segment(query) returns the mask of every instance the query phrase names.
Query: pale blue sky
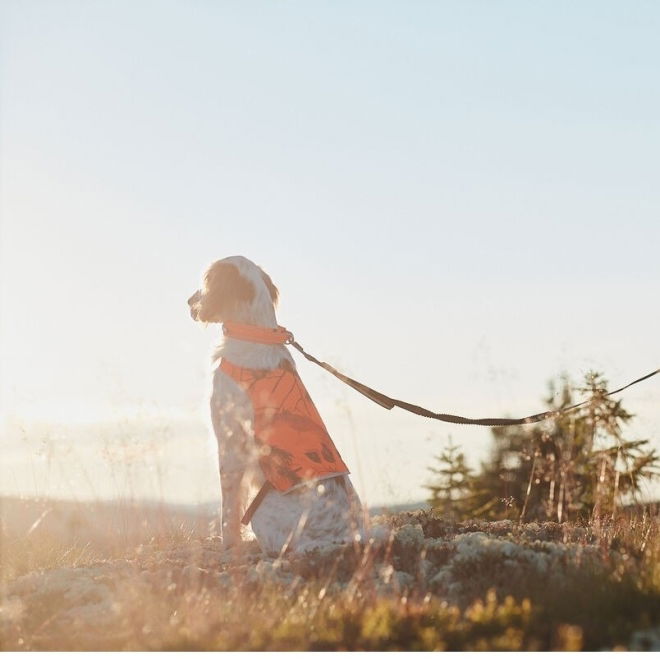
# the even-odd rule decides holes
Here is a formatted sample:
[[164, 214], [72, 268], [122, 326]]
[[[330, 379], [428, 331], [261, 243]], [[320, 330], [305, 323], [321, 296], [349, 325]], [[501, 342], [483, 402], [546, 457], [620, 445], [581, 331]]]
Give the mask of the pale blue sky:
[[[210, 260], [242, 253], [265, 267], [282, 292], [279, 317], [309, 350], [384, 392], [434, 408], [469, 415], [527, 414], [539, 410], [548, 379], [564, 369], [577, 379], [589, 368], [601, 369], [617, 385], [658, 367], [660, 207], [660, 5], [654, 2], [402, 2], [4, 1], [1, 6], [2, 363], [4, 408], [17, 420], [69, 420], [59, 437], [80, 450], [80, 423], [114, 415], [127, 424], [142, 424], [145, 406], [169, 426], [168, 449], [159, 455], [169, 498], [191, 500], [213, 496], [216, 485], [212, 448], [205, 440], [206, 358], [215, 333], [193, 325], [184, 303]], [[351, 468], [363, 467], [357, 486], [370, 503], [422, 498], [427, 465], [449, 433], [475, 464], [489, 445], [489, 431], [447, 426], [381, 410], [309, 365], [299, 367]], [[660, 439], [659, 384], [650, 380], [625, 396], [625, 404], [639, 415], [632, 435]], [[10, 424], [12, 490], [19, 489], [31, 449], [17, 443]], [[51, 490], [81, 495], [85, 488], [64, 473]], [[98, 494], [109, 493], [102, 467], [92, 470]], [[180, 471], [182, 445], [193, 459]], [[54, 457], [60, 440], [47, 440]]]

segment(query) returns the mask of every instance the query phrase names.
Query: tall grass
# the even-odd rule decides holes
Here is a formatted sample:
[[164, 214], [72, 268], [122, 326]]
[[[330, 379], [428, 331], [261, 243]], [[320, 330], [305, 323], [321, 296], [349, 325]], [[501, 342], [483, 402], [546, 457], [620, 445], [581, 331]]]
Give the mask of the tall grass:
[[660, 547], [658, 519], [645, 512], [624, 515], [597, 526], [473, 522], [453, 524], [430, 512], [405, 513], [383, 518], [393, 531], [380, 541], [277, 558], [263, 556], [254, 542], [244, 543], [236, 553], [223, 553], [210, 525], [212, 517], [186, 517], [180, 512], [157, 507], [114, 510], [99, 504], [77, 510], [77, 527], [47, 525], [49, 513], [35, 529], [2, 528], [3, 582], [0, 627], [3, 650], [597, 650], [605, 648], [629, 648], [636, 632], [660, 624]]
[[[660, 624], [660, 542], [657, 512], [647, 509], [595, 519], [589, 525], [474, 521], [454, 523], [436, 513], [424, 511], [385, 516], [379, 521], [390, 532], [355, 545], [275, 558], [262, 555], [254, 542], [245, 542], [233, 552], [223, 552], [216, 534], [216, 513], [137, 501], [138, 463], [149, 459], [157, 449], [154, 439], [144, 445], [126, 429], [115, 444], [107, 440], [104, 452], [112, 478], [126, 497], [122, 502], [58, 502], [51, 500], [0, 499], [0, 649], [11, 650], [598, 650], [605, 648], [644, 648], [645, 641], [634, 634]], [[162, 475], [157, 473], [158, 488], [162, 491]]]

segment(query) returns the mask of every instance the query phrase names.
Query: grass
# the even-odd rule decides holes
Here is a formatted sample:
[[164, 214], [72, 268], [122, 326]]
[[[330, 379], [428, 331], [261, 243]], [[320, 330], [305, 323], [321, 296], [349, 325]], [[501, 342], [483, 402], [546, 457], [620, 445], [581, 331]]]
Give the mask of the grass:
[[[637, 633], [660, 625], [660, 547], [658, 518], [644, 512], [625, 514], [596, 526], [474, 521], [454, 525], [426, 510], [382, 517], [392, 531], [383, 540], [276, 559], [263, 556], [254, 542], [245, 542], [238, 553], [221, 552], [210, 515], [185, 516], [179, 511], [156, 507], [79, 505], [63, 513], [56, 503], [41, 503], [49, 513], [34, 527], [41, 514], [34, 503], [4, 502], [0, 554], [2, 569], [0, 643], [2, 650], [600, 650], [607, 648], [645, 648]], [[29, 509], [30, 516], [12, 515], [19, 506]]]

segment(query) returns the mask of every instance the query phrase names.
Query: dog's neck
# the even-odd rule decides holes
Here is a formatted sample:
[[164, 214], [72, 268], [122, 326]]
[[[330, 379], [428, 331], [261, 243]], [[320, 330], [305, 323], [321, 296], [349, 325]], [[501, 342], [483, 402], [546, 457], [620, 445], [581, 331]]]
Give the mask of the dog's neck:
[[[267, 345], [238, 339], [230, 337], [223, 337], [223, 340], [214, 353], [214, 362], [224, 358], [236, 365], [250, 369], [277, 369], [283, 360], [293, 365], [293, 360], [287, 348], [283, 345]], [[270, 328], [277, 328], [277, 321], [272, 304], [267, 306], [251, 306], [245, 309], [237, 310], [230, 320], [238, 323]]]

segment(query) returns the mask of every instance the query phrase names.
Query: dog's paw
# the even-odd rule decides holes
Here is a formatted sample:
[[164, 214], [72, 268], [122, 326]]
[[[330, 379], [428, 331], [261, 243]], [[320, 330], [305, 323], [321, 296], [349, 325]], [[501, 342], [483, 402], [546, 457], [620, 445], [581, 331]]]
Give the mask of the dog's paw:
[[220, 552], [222, 562], [228, 564], [241, 564], [251, 561], [255, 556], [263, 554], [256, 540], [247, 540], [238, 539], [237, 541], [229, 543], [224, 541], [221, 545]]

